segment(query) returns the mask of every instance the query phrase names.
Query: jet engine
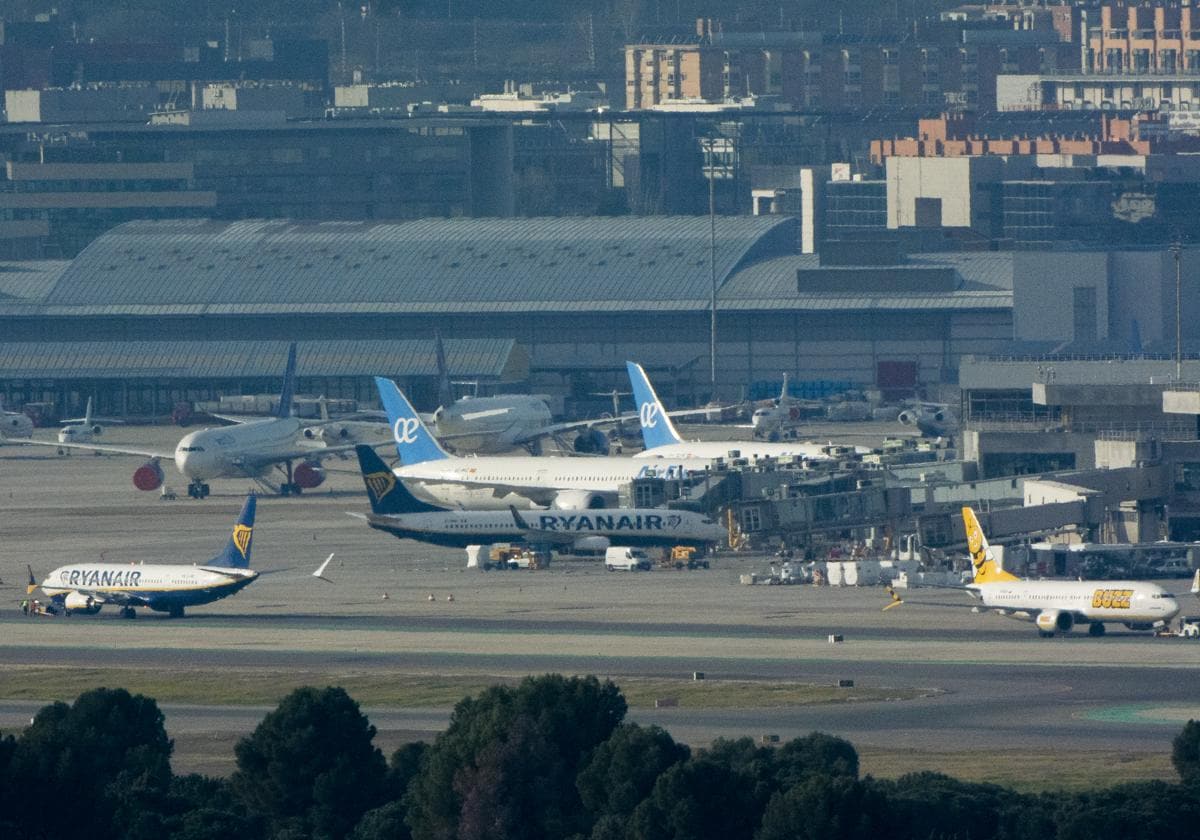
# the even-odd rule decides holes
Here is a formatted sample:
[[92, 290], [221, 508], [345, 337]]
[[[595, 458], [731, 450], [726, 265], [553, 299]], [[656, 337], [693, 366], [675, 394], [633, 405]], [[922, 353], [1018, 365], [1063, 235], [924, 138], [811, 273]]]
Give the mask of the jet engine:
[[914, 426], [918, 423], [919, 416], [918, 412], [910, 409], [902, 411], [897, 418], [902, 425]]
[[1048, 636], [1052, 635], [1056, 632], [1068, 632], [1074, 627], [1074, 618], [1071, 612], [1054, 610], [1039, 612], [1035, 622], [1041, 634]]
[[94, 436], [98, 436], [102, 435], [103, 431], [103, 427], [99, 424], [92, 424], [91, 431]]
[[578, 490], [570, 490], [557, 493], [554, 503], [555, 509], [602, 509], [608, 507], [610, 499], [605, 494]]
[[133, 474], [133, 483], [136, 488], [143, 491], [152, 491], [161, 487], [164, 481], [164, 474], [158, 460], [151, 460], [139, 467]]
[[320, 486], [324, 481], [326, 476], [324, 471], [319, 464], [304, 462], [295, 467], [293, 471], [293, 480], [295, 484], [304, 489], [313, 489]]
[[590, 428], [579, 433], [574, 440], [573, 447], [577, 453], [586, 454], [598, 454], [607, 455], [609, 451], [609, 437], [598, 429]]
[[64, 607], [69, 612], [80, 612], [88, 614], [94, 614], [100, 611], [103, 602], [98, 602], [88, 596], [78, 592], [69, 592], [64, 599]]

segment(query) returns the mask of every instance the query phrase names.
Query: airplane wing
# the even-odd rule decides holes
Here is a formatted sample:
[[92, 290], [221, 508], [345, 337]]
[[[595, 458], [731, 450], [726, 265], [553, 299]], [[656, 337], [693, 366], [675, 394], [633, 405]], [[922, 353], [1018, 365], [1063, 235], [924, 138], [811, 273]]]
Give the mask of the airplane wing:
[[72, 590], [90, 599], [96, 603], [109, 603], [121, 606], [149, 606], [149, 601], [141, 596], [122, 591], [100, 591], [82, 588], [75, 588]]
[[[236, 465], [245, 470], [248, 475], [255, 474], [263, 468], [290, 461], [300, 460], [319, 461], [330, 455], [354, 449], [357, 444], [350, 443], [333, 446], [298, 448], [289, 451], [272, 453], [269, 457], [253, 458], [242, 458], [235, 461]], [[377, 446], [392, 446], [391, 440], [377, 444]], [[84, 446], [80, 448], [95, 448]]]
[[174, 453], [168, 453], [146, 449], [100, 444], [74, 443], [64, 443], [26, 439], [7, 439], [8, 443], [15, 445], [28, 445], [52, 447], [58, 449], [73, 449], [141, 457], [174, 460]]
[[[522, 444], [541, 437], [557, 435], [563, 432], [629, 423], [636, 427], [639, 421], [639, 416], [633, 412], [616, 417], [606, 417], [564, 422], [540, 427], [513, 442], [517, 444]], [[706, 416], [715, 411], [721, 411], [716, 406], [706, 408], [689, 409], [666, 412], [671, 417], [684, 417], [700, 415]]]

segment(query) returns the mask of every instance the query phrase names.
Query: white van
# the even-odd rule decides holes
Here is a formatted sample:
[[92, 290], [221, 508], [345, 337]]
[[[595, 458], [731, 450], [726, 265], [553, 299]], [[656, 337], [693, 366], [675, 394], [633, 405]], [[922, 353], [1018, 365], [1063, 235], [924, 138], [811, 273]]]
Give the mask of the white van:
[[621, 570], [632, 571], [642, 570], [649, 571], [651, 567], [651, 563], [645, 552], [638, 548], [615, 546], [611, 546], [606, 549], [605, 560], [605, 568], [609, 571]]

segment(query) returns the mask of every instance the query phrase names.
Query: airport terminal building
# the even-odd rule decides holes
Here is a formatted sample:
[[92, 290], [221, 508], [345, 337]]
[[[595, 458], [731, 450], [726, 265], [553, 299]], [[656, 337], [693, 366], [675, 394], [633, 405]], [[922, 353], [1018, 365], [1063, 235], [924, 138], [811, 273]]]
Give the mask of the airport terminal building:
[[[906, 255], [891, 247], [826, 242], [821, 255], [800, 253], [800, 224], [791, 217], [707, 217], [425, 219], [394, 223], [181, 220], [126, 223], [101, 236], [70, 261], [11, 263], [0, 266], [0, 314], [7, 327], [0, 350], [0, 392], [9, 404], [42, 400], [69, 407], [94, 390], [105, 412], [149, 413], [174, 399], [247, 387], [270, 389], [283, 342], [299, 341], [301, 389], [373, 402], [372, 374], [393, 375], [417, 389], [418, 404], [432, 400], [428, 379], [435, 333], [441, 332], [453, 357], [451, 376], [477, 379], [503, 390], [530, 390], [586, 401], [593, 392], [626, 388], [624, 361], [643, 361], [669, 403], [693, 404], [710, 398], [710, 319], [714, 284], [717, 295], [717, 397], [728, 400], [768, 393], [786, 370], [800, 383], [843, 383], [911, 392], [921, 383], [954, 382], [960, 355], [995, 351], [1013, 338], [1012, 257], [990, 252]], [[386, 344], [421, 341], [424, 349]], [[263, 359], [246, 342], [263, 342]], [[102, 373], [125, 368], [118, 379]]]

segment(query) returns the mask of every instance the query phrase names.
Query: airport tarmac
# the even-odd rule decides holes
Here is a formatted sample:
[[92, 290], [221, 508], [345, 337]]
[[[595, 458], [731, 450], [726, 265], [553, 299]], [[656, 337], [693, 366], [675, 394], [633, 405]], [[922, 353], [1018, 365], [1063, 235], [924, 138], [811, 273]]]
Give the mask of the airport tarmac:
[[[130, 478], [140, 459], [0, 447], [0, 599], [0, 697], [15, 696], [2, 685], [30, 666], [74, 666], [188, 674], [294, 670], [342, 677], [353, 695], [353, 674], [514, 677], [552, 671], [624, 678], [686, 679], [699, 670], [710, 680], [784, 681], [827, 685], [848, 678], [862, 688], [932, 689], [916, 699], [761, 709], [633, 709], [630, 719], [664, 725], [677, 738], [699, 745], [719, 736], [777, 734], [784, 739], [818, 729], [848, 738], [863, 750], [1052, 750], [1060, 752], [1167, 753], [1184, 720], [1200, 717], [1200, 643], [1111, 630], [1103, 640], [1080, 634], [1041, 640], [1030, 624], [972, 611], [966, 594], [919, 589], [899, 608], [881, 611], [888, 598], [881, 589], [739, 586], [740, 573], [767, 568], [767, 559], [720, 555], [710, 571], [606, 574], [596, 561], [568, 561], [537, 572], [486, 573], [466, 570], [463, 552], [397, 541], [344, 514], [366, 508], [353, 461], [331, 460], [327, 485], [300, 498], [261, 497], [255, 530], [252, 566], [269, 573], [235, 597], [192, 610], [182, 621], [147, 612], [130, 622], [110, 611], [64, 619], [29, 619], [18, 612], [29, 562], [39, 576], [60, 564], [85, 560], [203, 562], [220, 550], [251, 481], [214, 479], [210, 499], [165, 501], [134, 489]], [[198, 756], [212, 740], [251, 731], [267, 707], [165, 704], [169, 731], [177, 740], [177, 767], [208, 767]], [[371, 708], [369, 712], [384, 744], [431, 735], [448, 719], [449, 708]], [[106, 441], [173, 447], [182, 430], [132, 427], [106, 431]], [[10, 730], [26, 723], [37, 701], [0, 702], [0, 728]], [[323, 582], [310, 574], [331, 551], [336, 553]], [[168, 485], [182, 491], [186, 483], [166, 464]], [[1187, 613], [1200, 608], [1178, 581]]]

